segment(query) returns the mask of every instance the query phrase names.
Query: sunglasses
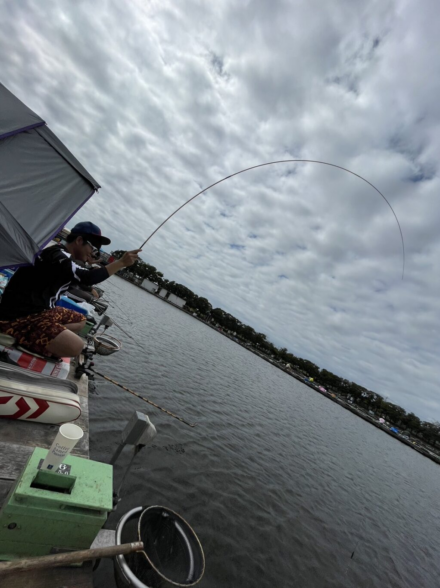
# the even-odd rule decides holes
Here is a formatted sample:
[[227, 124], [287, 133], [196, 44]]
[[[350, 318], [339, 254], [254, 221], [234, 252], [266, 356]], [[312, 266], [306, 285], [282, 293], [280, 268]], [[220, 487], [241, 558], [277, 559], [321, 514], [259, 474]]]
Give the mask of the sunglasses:
[[90, 241], [84, 239], [84, 243], [88, 245], [92, 248], [92, 255], [93, 257], [97, 257], [99, 254], [99, 249], [93, 245]]

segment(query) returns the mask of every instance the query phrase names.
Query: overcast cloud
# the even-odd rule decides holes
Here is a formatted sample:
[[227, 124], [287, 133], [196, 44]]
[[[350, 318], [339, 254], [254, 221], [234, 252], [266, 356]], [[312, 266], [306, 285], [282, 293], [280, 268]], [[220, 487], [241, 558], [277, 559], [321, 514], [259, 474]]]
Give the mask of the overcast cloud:
[[114, 249], [138, 247], [166, 216], [203, 187], [240, 169], [268, 161], [298, 158], [328, 161], [347, 168], [367, 178], [385, 194], [400, 220], [406, 247], [405, 280], [401, 280], [402, 254], [399, 230], [390, 208], [370, 186], [343, 171], [312, 164], [282, 164], [248, 172], [215, 187], [183, 210], [154, 237], [141, 254], [144, 260], [260, 331], [265, 332], [274, 343], [377, 392], [424, 418], [440, 420], [439, 364], [440, 274], [440, 185], [438, 167], [440, 148], [440, 42], [437, 1], [302, 1], [193, 2], [29, 1], [1, 2], [0, 39], [1, 81], [33, 110], [37, 111], [103, 187], [73, 220], [93, 220], [112, 238]]

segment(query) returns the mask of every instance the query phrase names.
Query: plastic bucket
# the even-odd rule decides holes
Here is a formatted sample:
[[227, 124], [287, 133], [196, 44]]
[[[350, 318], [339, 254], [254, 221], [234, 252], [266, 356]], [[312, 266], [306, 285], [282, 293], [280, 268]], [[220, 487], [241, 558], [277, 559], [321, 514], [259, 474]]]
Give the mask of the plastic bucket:
[[[120, 545], [127, 540], [127, 535], [131, 535], [129, 542], [136, 540], [137, 534], [137, 528], [138, 520], [144, 508], [142, 507], [136, 507], [124, 515], [117, 524], [116, 531], [116, 544]], [[115, 579], [118, 588], [152, 588], [139, 580], [131, 570], [124, 556], [120, 555], [114, 558]]]

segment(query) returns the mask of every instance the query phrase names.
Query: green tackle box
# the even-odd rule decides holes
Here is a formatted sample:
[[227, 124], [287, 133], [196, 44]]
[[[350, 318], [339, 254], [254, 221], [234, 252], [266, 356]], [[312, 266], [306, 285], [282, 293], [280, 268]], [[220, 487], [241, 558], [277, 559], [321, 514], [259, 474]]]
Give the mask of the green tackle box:
[[26, 556], [38, 556], [63, 551], [88, 549], [105, 522], [108, 514], [112, 509], [112, 466], [80, 457], [68, 456], [60, 468], [55, 473], [38, 469], [47, 454], [47, 449], [36, 448], [6, 500], [0, 512], [0, 560], [10, 560]]

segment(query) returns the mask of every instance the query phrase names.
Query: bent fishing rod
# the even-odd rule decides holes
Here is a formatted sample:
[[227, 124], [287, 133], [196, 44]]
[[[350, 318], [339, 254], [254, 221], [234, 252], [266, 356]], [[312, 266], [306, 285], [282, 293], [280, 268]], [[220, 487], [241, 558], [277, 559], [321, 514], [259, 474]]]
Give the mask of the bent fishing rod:
[[[281, 164], [304, 163], [309, 163], [323, 165], [341, 170], [350, 174], [358, 178], [363, 181], [371, 187], [381, 196], [388, 206], [394, 216], [397, 223], [400, 235], [402, 247], [402, 281], [404, 277], [405, 265], [405, 248], [403, 234], [399, 220], [393, 208], [388, 200], [378, 188], [364, 177], [342, 166], [327, 162], [317, 160], [301, 159], [288, 159], [262, 163], [249, 167], [233, 173], [213, 183], [200, 191], [186, 201], [167, 217], [146, 239], [139, 248], [140, 251], [156, 233], [175, 215], [188, 204], [212, 188], [231, 178], [252, 170], [273, 165]], [[192, 427], [196, 426], [188, 422], [140, 395], [135, 392], [91, 368], [97, 375], [98, 375], [109, 381], [115, 385], [134, 395], [176, 419]]]
[[388, 200], [380, 190], [369, 181], [360, 175], [348, 169], [338, 165], [323, 161], [304, 159], [287, 159], [263, 163], [249, 167], [231, 174], [217, 181], [203, 189], [189, 199], [180, 206], [161, 223], [147, 238], [138, 249], [142, 249], [155, 234], [177, 213], [188, 204], [215, 186], [233, 177], [252, 170], [263, 167], [277, 164], [298, 163], [308, 163], [324, 165], [344, 171], [362, 180], [370, 186], [382, 197], [389, 207], [395, 218], [399, 229], [402, 246], [402, 281], [404, 277], [405, 265], [405, 248], [403, 235], [400, 223], [394, 210]]

